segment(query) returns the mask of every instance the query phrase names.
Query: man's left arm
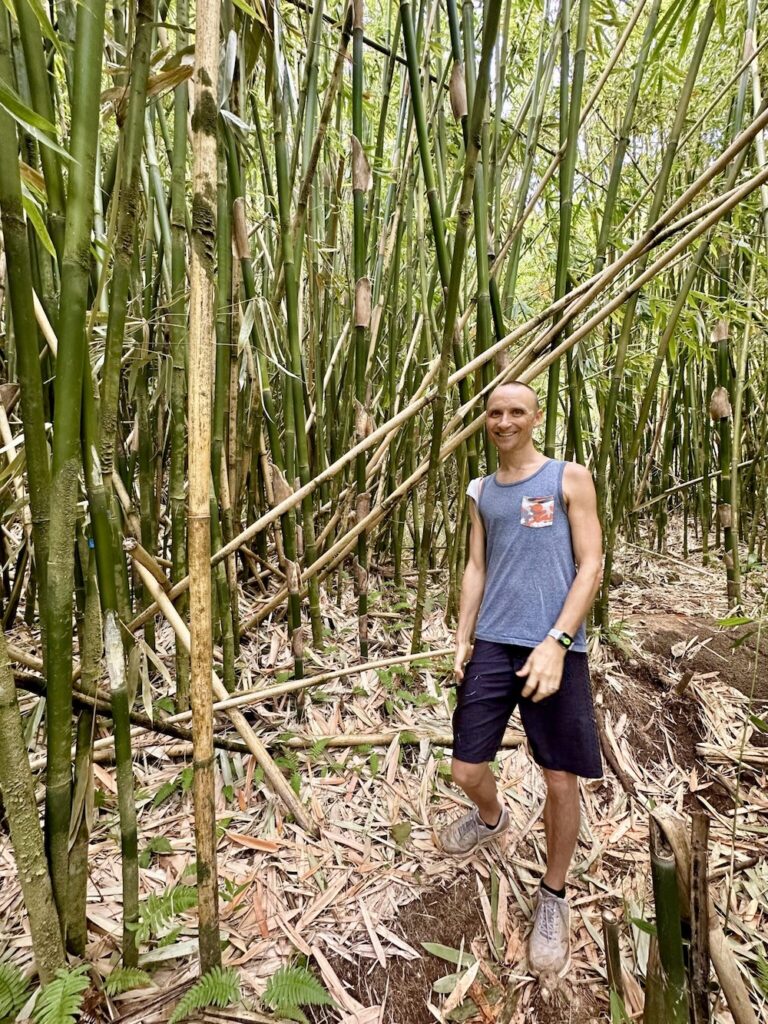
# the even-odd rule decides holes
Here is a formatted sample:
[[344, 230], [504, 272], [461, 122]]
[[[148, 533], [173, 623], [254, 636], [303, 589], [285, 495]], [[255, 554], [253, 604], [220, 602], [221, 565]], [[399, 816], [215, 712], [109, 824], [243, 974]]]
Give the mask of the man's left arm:
[[[585, 467], [575, 463], [567, 463], [563, 477], [563, 492], [567, 507], [573, 551], [577, 572], [557, 620], [550, 626], [574, 636], [592, 606], [602, 577], [602, 536], [598, 516], [595, 490], [591, 475]], [[553, 637], [548, 637], [534, 649], [524, 665], [517, 675], [528, 677], [522, 694], [538, 702], [556, 692], [561, 683], [563, 666], [566, 651]]]

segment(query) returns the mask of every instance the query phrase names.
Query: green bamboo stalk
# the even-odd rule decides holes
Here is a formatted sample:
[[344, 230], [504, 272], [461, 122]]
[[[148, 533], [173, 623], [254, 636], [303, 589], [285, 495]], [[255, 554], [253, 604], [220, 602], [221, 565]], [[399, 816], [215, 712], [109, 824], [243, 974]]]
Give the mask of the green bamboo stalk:
[[[48, 69], [40, 31], [40, 27], [31, 3], [20, 0], [14, 6], [17, 17], [33, 108], [51, 124], [57, 123], [53, 100], [53, 77]], [[66, 201], [61, 160], [50, 147], [40, 145], [40, 156], [46, 187], [49, 232], [60, 261], [63, 250]], [[3, 74], [3, 78], [10, 83], [11, 79]]]
[[666, 1015], [664, 1019], [667, 1024], [689, 1024], [689, 1007], [680, 918], [680, 895], [678, 889], [676, 864], [674, 855], [657, 823], [652, 816], [649, 820], [650, 836], [651, 867], [656, 915], [656, 926], [660, 962], [663, 974], [663, 1001]]
[[[90, 837], [93, 793], [92, 759], [95, 724], [95, 715], [92, 709], [84, 708], [80, 711], [77, 727], [74, 782], [72, 844], [70, 863], [67, 929], [67, 944], [69, 951], [77, 956], [84, 957], [87, 943], [88, 846]], [[82, 586], [84, 592], [82, 618], [79, 634], [81, 661], [80, 690], [95, 696], [101, 669], [102, 632], [95, 560], [92, 551], [88, 551], [86, 539], [81, 537], [79, 545], [80, 557], [78, 563], [85, 566], [85, 579]]]
[[[647, 220], [648, 227], [656, 220], [661, 210], [691, 97], [701, 66], [705, 49], [714, 20], [714, 5], [710, 2], [701, 22], [695, 48], [677, 104], [675, 119], [665, 149], [657, 186]], [[639, 296], [636, 291], [625, 306], [621, 331], [617, 344], [610, 386], [603, 413], [603, 423], [610, 424], [614, 421], [624, 366]], [[598, 496], [606, 494], [606, 472], [610, 439], [610, 430], [604, 430], [596, 470]], [[636, 276], [643, 272], [648, 257], [641, 257], [637, 265]]]
[[4, 633], [0, 633], [0, 728], [3, 738], [0, 748], [0, 784], [10, 829], [14, 855], [31, 932], [34, 957], [43, 984], [50, 982], [58, 969], [65, 966], [66, 962], [62, 940], [62, 926], [54, 903], [51, 879], [47, 867], [34, 790], [34, 783], [27, 754], [13, 676]]
[[489, 0], [486, 11], [481, 54], [473, 104], [469, 124], [462, 185], [446, 303], [436, 396], [433, 406], [432, 432], [430, 458], [424, 507], [424, 518], [418, 566], [419, 571], [412, 638], [412, 652], [417, 652], [420, 647], [429, 553], [432, 543], [437, 479], [444, 419], [452, 341], [456, 327], [460, 287], [468, 237], [477, 161], [480, 153], [482, 124], [488, 95], [491, 61], [498, 31], [502, 0]]
[[96, 152], [99, 126], [99, 106], [104, 29], [104, 5], [94, 0], [85, 0], [77, 6], [77, 29], [73, 65], [71, 152], [72, 160], [68, 181], [67, 214], [61, 276], [61, 301], [58, 320], [59, 357], [56, 376], [50, 514], [50, 550], [48, 566], [47, 703], [46, 841], [54, 895], [62, 924], [66, 921], [71, 771], [70, 767], [71, 723], [73, 553], [78, 483], [81, 399], [86, 355], [85, 324], [88, 291]]
[[[580, 4], [572, 83], [569, 93], [570, 35], [570, 0], [563, 0], [561, 11], [562, 38], [560, 60], [560, 146], [566, 150], [560, 165], [559, 186], [559, 216], [558, 243], [554, 298], [559, 299], [569, 291], [568, 277], [570, 253], [573, 194], [586, 50], [586, 40], [589, 24], [590, 0], [581, 0]], [[544, 453], [553, 459], [555, 451], [559, 405], [559, 360], [554, 360], [549, 367], [547, 394]], [[552, 350], [556, 347], [562, 335], [556, 333], [551, 342]], [[575, 386], [571, 389], [571, 402], [578, 401], [578, 392]]]
[[[171, 231], [172, 237], [171, 268], [172, 286], [169, 307], [171, 373], [170, 418], [170, 462], [168, 482], [168, 495], [171, 524], [171, 542], [172, 582], [177, 582], [187, 575], [186, 536], [186, 502], [185, 485], [186, 445], [185, 415], [186, 397], [186, 318], [184, 298], [186, 291], [186, 244], [187, 240], [185, 191], [186, 171], [188, 87], [186, 81], [174, 89], [174, 122], [171, 176]], [[176, 689], [175, 698], [176, 711], [189, 710], [189, 657], [184, 645], [175, 636]], [[185, 46], [184, 32], [188, 22], [188, 0], [177, 0], [176, 20], [180, 30], [177, 35], [177, 52]], [[177, 600], [176, 607], [182, 617], [186, 615], [188, 601], [185, 593]]]
[[[0, 151], [8, 155], [0, 164], [0, 204], [4, 246], [7, 257], [7, 270], [10, 308], [13, 321], [19, 381], [21, 385], [21, 406], [35, 558], [42, 628], [46, 626], [47, 566], [49, 550], [48, 531], [50, 496], [49, 456], [45, 430], [45, 411], [39, 353], [39, 337], [33, 305], [31, 260], [23, 210], [16, 130], [13, 120], [0, 108]], [[10, 40], [6, 11], [0, 14], [0, 79], [10, 81]]]

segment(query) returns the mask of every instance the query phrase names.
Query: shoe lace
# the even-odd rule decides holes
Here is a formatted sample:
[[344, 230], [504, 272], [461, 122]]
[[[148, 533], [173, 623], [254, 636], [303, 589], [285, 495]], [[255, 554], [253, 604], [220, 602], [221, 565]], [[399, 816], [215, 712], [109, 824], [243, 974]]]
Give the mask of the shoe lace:
[[539, 929], [541, 933], [548, 942], [554, 941], [558, 935], [560, 918], [558, 909], [553, 900], [543, 899], [539, 908]]
[[474, 816], [470, 815], [460, 822], [458, 831], [460, 837], [463, 837], [475, 828], [475, 823]]

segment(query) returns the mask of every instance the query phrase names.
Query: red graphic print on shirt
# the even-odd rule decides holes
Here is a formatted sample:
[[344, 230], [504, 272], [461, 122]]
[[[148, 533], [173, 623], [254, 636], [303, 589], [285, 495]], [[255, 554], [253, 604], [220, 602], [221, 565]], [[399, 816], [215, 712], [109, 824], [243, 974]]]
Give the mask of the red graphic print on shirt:
[[538, 528], [552, 526], [554, 521], [554, 494], [540, 497], [523, 496], [521, 506], [521, 524], [527, 527]]

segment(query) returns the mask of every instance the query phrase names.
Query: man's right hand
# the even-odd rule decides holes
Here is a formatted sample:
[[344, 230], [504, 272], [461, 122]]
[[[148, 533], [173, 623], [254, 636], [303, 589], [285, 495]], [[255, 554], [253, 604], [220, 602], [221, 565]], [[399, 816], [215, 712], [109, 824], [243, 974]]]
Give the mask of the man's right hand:
[[464, 669], [471, 657], [473, 648], [473, 644], [468, 641], [458, 641], [456, 645], [456, 651], [454, 665], [454, 677], [456, 685], [460, 685], [464, 679]]

